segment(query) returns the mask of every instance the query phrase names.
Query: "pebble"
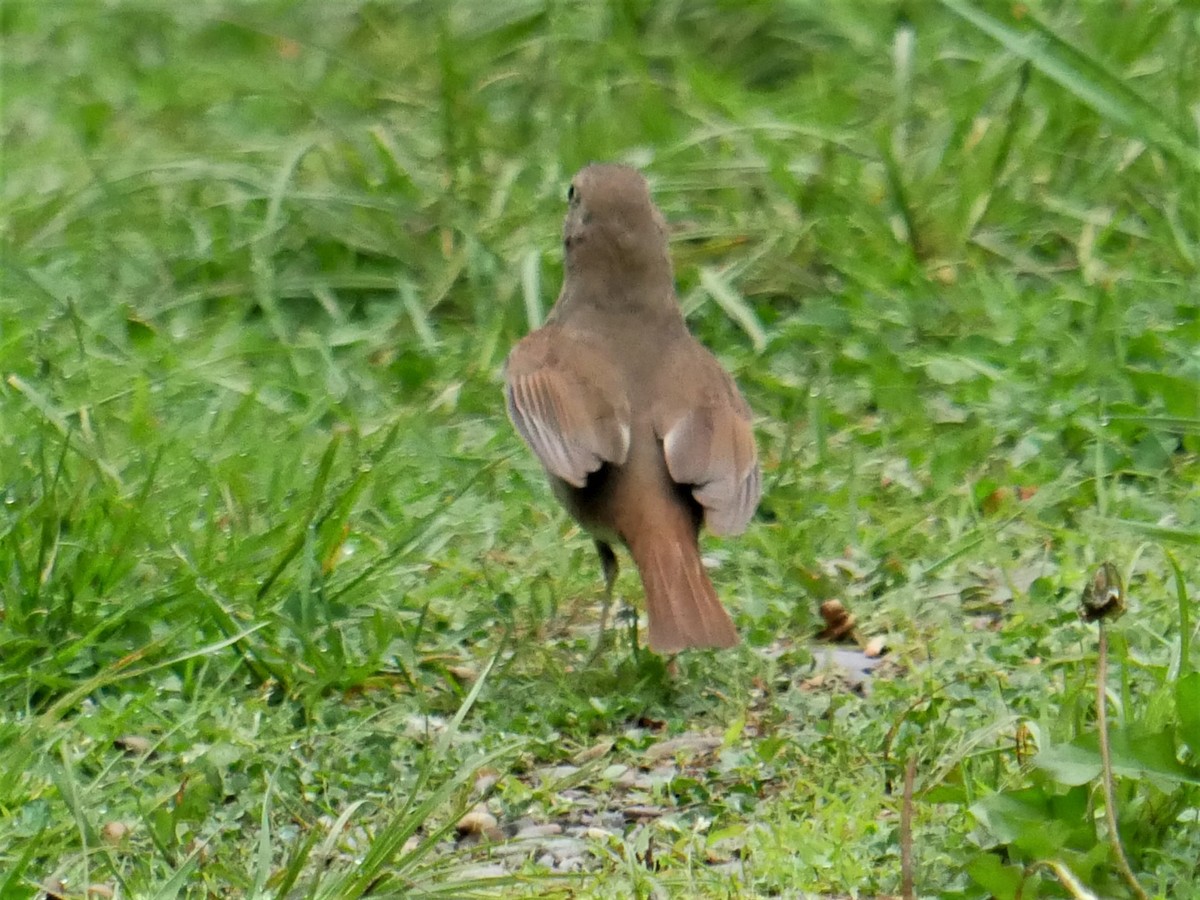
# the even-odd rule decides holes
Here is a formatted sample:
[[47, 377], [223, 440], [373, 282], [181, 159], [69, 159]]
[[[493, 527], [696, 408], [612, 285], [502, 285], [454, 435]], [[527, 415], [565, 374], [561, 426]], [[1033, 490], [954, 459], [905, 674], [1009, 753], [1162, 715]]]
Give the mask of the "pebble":
[[586, 850], [586, 844], [577, 838], [563, 836], [549, 839], [544, 841], [542, 846], [545, 851], [551, 854], [557, 859], [564, 859], [570, 856], [582, 855]]
[[624, 825], [625, 821], [624, 815], [620, 811], [614, 810], [607, 810], [588, 815], [582, 816], [582, 823], [586, 826], [593, 826], [611, 829], [619, 829]]
[[545, 824], [530, 824], [525, 826], [518, 830], [514, 836], [514, 840], [530, 840], [560, 835], [563, 833], [563, 827], [556, 823], [547, 823]]
[[456, 877], [464, 881], [469, 881], [475, 879], [491, 879], [504, 877], [510, 874], [506, 868], [496, 863], [486, 863], [466, 867], [456, 872]]
[[629, 768], [614, 780], [614, 785], [619, 788], [626, 790], [632, 789], [647, 790], [653, 788], [654, 782], [649, 773], [642, 771]]

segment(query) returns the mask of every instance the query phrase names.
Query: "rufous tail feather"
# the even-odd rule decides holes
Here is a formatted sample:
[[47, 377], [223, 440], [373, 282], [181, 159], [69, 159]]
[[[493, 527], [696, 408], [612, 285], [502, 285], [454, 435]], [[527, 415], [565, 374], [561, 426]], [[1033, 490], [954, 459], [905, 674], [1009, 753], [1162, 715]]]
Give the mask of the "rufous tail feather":
[[674, 535], [665, 530], [654, 530], [631, 544], [630, 550], [639, 571], [644, 589], [649, 623], [649, 645], [654, 652], [666, 654], [688, 649], [732, 647], [740, 641], [731, 617], [721, 603], [703, 565], [692, 534]]

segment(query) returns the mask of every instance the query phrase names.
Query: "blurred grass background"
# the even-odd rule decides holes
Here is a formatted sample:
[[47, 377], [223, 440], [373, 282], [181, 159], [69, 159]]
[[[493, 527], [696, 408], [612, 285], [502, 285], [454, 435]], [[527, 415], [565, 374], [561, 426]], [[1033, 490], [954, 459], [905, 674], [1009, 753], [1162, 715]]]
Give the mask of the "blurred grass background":
[[[1088, 724], [1090, 658], [1073, 602], [1096, 562], [1116, 561], [1138, 609], [1120, 634], [1124, 701], [1144, 712], [1189, 667], [1187, 610], [1200, 538], [1200, 10], [1188, 2], [1029, 3], [607, 2], [9, 2], [3, 5], [0, 322], [0, 868], [11, 896], [33, 896], [35, 882], [114, 883], [129, 896], [287, 893], [287, 871], [319, 895], [306, 850], [344, 813], [370, 834], [391, 821], [417, 779], [461, 772], [470, 753], [503, 749], [501, 799], [522, 811], [552, 801], [522, 793], [520, 773], [611, 732], [627, 750], [648, 739], [629, 723], [661, 716], [670, 730], [752, 720], [729, 778], [762, 781], [754, 804], [698, 782], [682, 807], [737, 831], [747, 870], [713, 892], [897, 891], [893, 807], [879, 750], [894, 718], [931, 691], [922, 728], [899, 736], [947, 807], [930, 802], [918, 841], [929, 894], [987, 896], [968, 866], [991, 851], [967, 812], [978, 790], [1011, 787], [1026, 770], [1003, 753], [1018, 719], [1065, 741]], [[508, 348], [552, 302], [561, 272], [557, 243], [565, 186], [579, 165], [607, 158], [642, 166], [671, 224], [680, 293], [694, 329], [736, 374], [757, 414], [767, 490], [758, 521], [741, 540], [705, 544], [749, 648], [725, 660], [698, 654], [674, 684], [619, 653], [581, 677], [571, 624], [593, 616], [598, 581], [587, 540], [571, 534], [501, 412], [498, 372]], [[850, 602], [867, 630], [888, 634], [908, 673], [858, 705], [775, 689], [807, 665], [817, 603], [832, 596]], [[1196, 837], [1176, 820], [1196, 797], [1184, 788], [1130, 802], [1138, 871], [1166, 897], [1196, 885]], [[630, 834], [585, 895], [648, 896], [676, 876], [707, 885], [703, 852], [679, 849], [659, 873], [633, 866]], [[480, 694], [472, 739], [431, 757], [412, 717], [454, 712], [467, 690], [454, 671], [501, 658]], [[129, 760], [111, 744], [126, 734], [150, 734], [154, 753]], [[411, 862], [450, 884], [434, 849]], [[130, 836], [105, 841], [105, 822], [134, 822]], [[755, 737], [787, 737], [766, 754]], [[360, 896], [351, 880], [327, 895]]]

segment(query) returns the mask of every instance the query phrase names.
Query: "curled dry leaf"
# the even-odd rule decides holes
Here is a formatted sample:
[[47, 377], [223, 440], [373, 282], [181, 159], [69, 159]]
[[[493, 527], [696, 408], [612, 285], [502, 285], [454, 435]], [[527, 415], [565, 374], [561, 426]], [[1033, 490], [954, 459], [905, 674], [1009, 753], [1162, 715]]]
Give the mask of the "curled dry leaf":
[[951, 263], [942, 263], [934, 268], [932, 274], [935, 279], [942, 284], [948, 286], [957, 283], [958, 274], [956, 269]]
[[500, 773], [496, 770], [492, 768], [484, 768], [479, 770], [476, 776], [473, 788], [477, 795], [483, 795], [488, 794], [500, 779]]
[[881, 636], [875, 636], [867, 641], [863, 648], [863, 655], [873, 659], [882, 657], [887, 651], [886, 640]]
[[1081, 597], [1080, 615], [1086, 622], [1095, 622], [1105, 618], [1117, 618], [1125, 612], [1125, 594], [1121, 577], [1115, 565], [1110, 562], [1104, 562], [1096, 571], [1091, 580], [1085, 587]]
[[111, 844], [118, 844], [129, 834], [130, 830], [129, 826], [122, 822], [118, 821], [111, 821], [104, 824], [101, 831], [102, 836], [105, 841]]
[[498, 820], [484, 806], [478, 806], [465, 814], [456, 824], [455, 829], [461, 839], [475, 836], [496, 839], [502, 837], [498, 827]]
[[643, 754], [645, 760], [651, 763], [681, 755], [700, 755], [709, 753], [720, 747], [722, 743], [722, 738], [716, 736], [694, 733], [686, 733], [651, 746]]
[[446, 671], [458, 681], [463, 684], [473, 684], [476, 679], [478, 674], [474, 668], [468, 666], [458, 665], [450, 665], [446, 667]]
[[857, 692], [857, 684], [841, 673], [831, 672], [821, 672], [804, 679], [798, 684], [801, 690], [807, 692], [820, 693]]
[[853, 630], [856, 624], [856, 618], [848, 612], [839, 600], [833, 599], [821, 603], [820, 614], [825, 623], [825, 627], [818, 635], [818, 639], [826, 641], [838, 641], [849, 635]]
[[632, 821], [657, 818], [665, 814], [667, 810], [661, 806], [641, 805], [632, 805], [623, 808], [622, 813], [627, 821]]
[[145, 755], [151, 753], [153, 746], [153, 742], [148, 738], [138, 735], [124, 735], [114, 740], [114, 746], [119, 749], [130, 755]]
[[614, 745], [614, 741], [609, 738], [605, 738], [590, 747], [580, 751], [572, 757], [572, 762], [577, 765], [581, 766], [587, 763], [607, 755], [612, 749]]

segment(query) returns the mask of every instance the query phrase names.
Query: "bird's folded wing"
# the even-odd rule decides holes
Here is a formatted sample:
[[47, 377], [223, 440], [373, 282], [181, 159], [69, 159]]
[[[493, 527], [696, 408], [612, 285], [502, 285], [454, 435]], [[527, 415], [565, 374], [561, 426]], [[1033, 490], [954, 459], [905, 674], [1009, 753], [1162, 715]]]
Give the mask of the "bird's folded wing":
[[714, 534], [737, 534], [744, 530], [756, 508], [761, 494], [761, 480], [749, 409], [733, 382], [712, 357], [704, 353], [704, 364], [694, 364], [706, 377], [696, 379], [690, 391], [658, 406], [655, 416], [655, 429], [662, 440], [665, 459], [670, 476], [676, 483], [693, 486], [692, 495], [704, 508], [705, 524]]
[[513, 424], [548, 472], [576, 487], [584, 486], [588, 474], [600, 468], [605, 462], [624, 463], [630, 444], [630, 406], [619, 376], [607, 357], [580, 337], [552, 324], [526, 336], [511, 350], [505, 369], [507, 409]]

